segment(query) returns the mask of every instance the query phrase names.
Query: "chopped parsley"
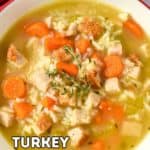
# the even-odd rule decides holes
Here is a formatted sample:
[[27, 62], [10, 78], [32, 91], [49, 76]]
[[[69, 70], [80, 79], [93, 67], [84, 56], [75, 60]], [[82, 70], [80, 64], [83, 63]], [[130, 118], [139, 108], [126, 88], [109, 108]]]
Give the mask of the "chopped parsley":
[[80, 55], [75, 53], [73, 48], [70, 46], [64, 46], [64, 49], [67, 54], [70, 54], [73, 60], [76, 61], [79, 67], [81, 66], [81, 60]]
[[55, 68], [53, 71], [49, 71], [48, 69], [47, 74], [49, 77], [53, 77], [57, 75], [58, 73], [58, 72]]
[[[87, 83], [86, 82], [84, 83], [78, 80], [73, 77], [72, 77], [67, 74], [63, 72], [60, 73], [55, 75], [54, 80], [53, 79], [50, 83], [52, 88], [56, 90], [61, 94], [63, 95], [67, 94], [70, 96], [68, 97], [76, 96], [78, 98], [84, 99], [88, 94], [91, 88], [91, 86]], [[55, 77], [57, 76], [58, 78], [59, 76], [62, 80], [61, 84], [60, 81], [55, 80]]]

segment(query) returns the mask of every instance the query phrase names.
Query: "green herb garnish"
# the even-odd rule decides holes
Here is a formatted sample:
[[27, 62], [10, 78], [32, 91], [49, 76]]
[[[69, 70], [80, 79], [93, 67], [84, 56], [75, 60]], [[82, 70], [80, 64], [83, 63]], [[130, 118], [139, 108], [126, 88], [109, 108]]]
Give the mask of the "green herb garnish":
[[49, 77], [53, 77], [57, 75], [58, 73], [58, 72], [55, 68], [53, 71], [49, 71], [48, 69], [47, 74]]
[[75, 53], [73, 48], [70, 46], [64, 46], [64, 49], [67, 54], [70, 54], [73, 60], [76, 61], [79, 67], [81, 66], [81, 62], [80, 55]]

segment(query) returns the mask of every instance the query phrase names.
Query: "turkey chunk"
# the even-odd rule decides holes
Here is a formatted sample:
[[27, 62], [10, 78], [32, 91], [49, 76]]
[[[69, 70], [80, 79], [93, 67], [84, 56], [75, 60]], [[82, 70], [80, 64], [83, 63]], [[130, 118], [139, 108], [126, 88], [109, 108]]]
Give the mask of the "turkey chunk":
[[68, 135], [71, 139], [71, 145], [75, 147], [82, 145], [87, 139], [88, 137], [88, 132], [82, 128], [81, 127], [77, 127], [75, 128], [74, 128], [68, 131]]
[[13, 110], [11, 108], [4, 106], [0, 108], [0, 124], [1, 124], [6, 127], [9, 127], [13, 125], [15, 119]]
[[53, 51], [52, 56], [60, 61], [70, 61], [71, 59], [71, 55], [66, 53], [67, 52], [63, 49], [65, 48], [60, 48], [60, 49]]
[[82, 109], [73, 109], [69, 107], [65, 110], [65, 112], [64, 117], [62, 121], [63, 124], [67, 126], [74, 126], [79, 125], [88, 124], [90, 123], [92, 118], [93, 112], [89, 110], [84, 108]]
[[122, 55], [123, 51], [122, 53], [122, 46], [120, 42], [116, 42], [118, 43], [113, 43], [108, 49], [108, 55], [114, 55], [112, 54]]
[[122, 126], [121, 133], [121, 134], [125, 136], [140, 137], [142, 133], [142, 124], [138, 122], [132, 121], [125, 121]]
[[141, 72], [141, 66], [136, 64], [136, 63], [132, 61], [129, 59], [125, 59], [124, 64], [125, 64], [125, 68], [123, 74], [125, 76], [127, 76], [134, 79], [138, 79], [139, 76]]
[[99, 88], [101, 85], [101, 80], [99, 72], [93, 71], [89, 72], [87, 74], [87, 79], [90, 84], [95, 88]]
[[102, 68], [101, 66], [101, 62], [96, 62], [98, 61], [94, 59], [93, 58], [91, 62], [90, 59], [86, 59], [82, 62], [81, 67], [79, 70], [79, 73], [78, 74], [79, 78], [83, 78], [86, 77], [88, 82], [95, 88], [97, 88], [101, 86], [101, 80], [100, 76], [101, 68]]
[[72, 22], [69, 26], [68, 30], [66, 32], [66, 36], [72, 36], [76, 35], [77, 31], [77, 23], [76, 22]]
[[12, 43], [8, 49], [7, 56], [7, 60], [15, 66], [19, 68], [21, 68], [25, 66], [27, 62], [27, 60], [16, 48]]
[[46, 114], [42, 114], [39, 118], [36, 124], [33, 128], [33, 129], [36, 134], [36, 135], [40, 135], [46, 132], [52, 125], [52, 123], [50, 119]]
[[118, 78], [110, 78], [106, 80], [105, 83], [104, 88], [105, 86], [105, 91], [112, 94], [115, 93], [121, 92], [120, 91], [120, 87]]
[[67, 106], [76, 106], [76, 98], [74, 97], [70, 97], [66, 94], [60, 94], [59, 99], [59, 101], [60, 105]]
[[50, 16], [44, 19], [44, 20], [48, 27], [51, 28], [52, 26], [52, 22], [53, 18]]
[[94, 107], [97, 107], [99, 104], [101, 99], [100, 95], [97, 94], [93, 92], [90, 92], [88, 95], [88, 96], [85, 103], [86, 107], [90, 109]]
[[137, 79], [139, 77], [141, 70], [142, 69], [138, 66], [134, 66], [128, 74], [128, 76], [130, 76], [132, 78]]
[[100, 24], [97, 20], [92, 18], [86, 18], [88, 17], [84, 18], [82, 22], [79, 24], [78, 29], [79, 32], [87, 34], [90, 36], [94, 36], [92, 37], [96, 38], [100, 36], [102, 32], [102, 28]]
[[46, 91], [48, 88], [48, 86], [50, 82], [49, 76], [45, 73], [47, 72], [42, 69], [37, 69], [36, 71], [32, 73], [31, 78], [31, 82], [35, 87], [36, 85], [36, 88], [43, 92], [47, 92]]

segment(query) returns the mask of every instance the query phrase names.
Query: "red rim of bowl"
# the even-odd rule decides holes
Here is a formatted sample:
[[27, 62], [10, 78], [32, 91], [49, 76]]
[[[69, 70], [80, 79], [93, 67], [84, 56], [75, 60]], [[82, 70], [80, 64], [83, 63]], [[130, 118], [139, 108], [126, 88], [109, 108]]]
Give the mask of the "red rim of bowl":
[[0, 0], [0, 11], [1, 11], [5, 8], [12, 2], [15, 0]]

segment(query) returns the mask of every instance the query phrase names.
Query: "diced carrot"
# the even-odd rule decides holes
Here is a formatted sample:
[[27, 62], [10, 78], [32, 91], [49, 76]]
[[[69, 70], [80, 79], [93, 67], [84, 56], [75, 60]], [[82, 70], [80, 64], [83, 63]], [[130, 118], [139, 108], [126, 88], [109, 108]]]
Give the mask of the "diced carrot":
[[47, 37], [45, 40], [45, 47], [48, 51], [52, 51], [62, 47], [65, 46], [73, 46], [73, 45], [72, 41], [66, 38], [62, 37]]
[[94, 141], [94, 142], [91, 147], [91, 150], [105, 150], [106, 148], [105, 144], [103, 140], [98, 140]]
[[99, 53], [101, 52], [95, 51], [94, 51], [91, 56], [91, 59], [94, 59], [99, 61], [101, 65], [102, 69], [104, 66], [104, 59], [103, 61], [104, 57], [103, 54]]
[[33, 107], [30, 103], [26, 102], [17, 102], [19, 103], [15, 103], [14, 106], [14, 110], [16, 114], [16, 117], [19, 119], [23, 119], [29, 116], [32, 111]]
[[64, 35], [62, 33], [55, 31], [54, 32], [54, 37], [57, 38], [64, 38]]
[[63, 62], [58, 62], [57, 64], [57, 68], [59, 71], [63, 71], [67, 73], [72, 76], [76, 76], [78, 73], [78, 68], [75, 64], [71, 64]]
[[113, 106], [112, 113], [112, 117], [116, 119], [116, 121], [121, 122], [123, 121], [124, 117], [124, 111], [122, 106], [116, 104], [116, 105]]
[[95, 59], [102, 60], [102, 54], [101, 56], [100, 52], [95, 52], [97, 51], [93, 52], [93, 55], [92, 53], [91, 58]]
[[17, 76], [10, 76], [8, 77], [3, 81], [2, 86], [3, 94], [6, 98], [10, 99], [21, 98], [25, 97], [26, 93], [26, 87], [25, 83], [22, 78], [21, 78]]
[[138, 38], [142, 38], [144, 35], [144, 33], [141, 27], [131, 18], [128, 19], [128, 20], [123, 23], [123, 28], [128, 31], [136, 37]]
[[102, 112], [102, 116], [103, 115], [105, 119], [109, 119], [111, 118], [115, 120], [117, 123], [118, 121], [118, 123], [123, 121], [124, 117], [124, 111], [122, 106], [118, 104], [116, 104], [112, 102], [107, 100], [103, 100], [100, 104], [99, 107]]
[[100, 124], [102, 123], [102, 117], [100, 113], [98, 112], [95, 116], [93, 122], [94, 120], [94, 123], [99, 125]]
[[108, 55], [110, 56], [106, 56], [104, 59], [105, 68], [104, 73], [105, 77], [109, 78], [114, 77], [120, 77], [123, 71], [124, 67], [123, 62], [121, 56], [115, 55]]
[[99, 106], [100, 110], [105, 111], [110, 111], [108, 110], [112, 108], [110, 108], [112, 104], [111, 102], [107, 100], [103, 100], [103, 102], [102, 100]]
[[60, 43], [58, 42], [60, 42], [58, 38], [57, 39], [55, 38], [51, 38], [49, 37], [45, 39], [44, 43], [45, 47], [48, 51], [52, 51], [59, 48], [60, 47]]
[[76, 41], [75, 42], [75, 46], [79, 51], [81, 54], [85, 54], [87, 50], [88, 47], [89, 49], [90, 45], [90, 41], [87, 39], [81, 38]]
[[48, 34], [49, 34], [49, 29], [47, 25], [43, 22], [36, 22], [25, 26], [25, 31], [28, 35], [32, 36], [36, 36], [40, 38]]
[[56, 103], [57, 102], [53, 99], [49, 97], [45, 97], [41, 102], [43, 106], [49, 109], [53, 109], [52, 108]]

